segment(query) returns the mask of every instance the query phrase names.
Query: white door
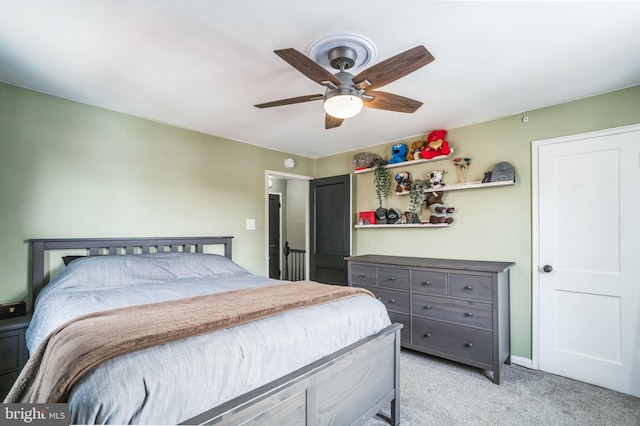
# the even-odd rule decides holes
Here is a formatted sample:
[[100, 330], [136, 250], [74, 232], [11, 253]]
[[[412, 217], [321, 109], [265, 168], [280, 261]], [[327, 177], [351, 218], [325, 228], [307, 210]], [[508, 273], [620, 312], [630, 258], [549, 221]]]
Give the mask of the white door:
[[534, 196], [534, 226], [538, 232], [537, 251], [534, 246], [534, 291], [538, 290], [538, 366], [542, 370], [640, 397], [640, 210], [640, 126], [636, 125], [533, 143]]

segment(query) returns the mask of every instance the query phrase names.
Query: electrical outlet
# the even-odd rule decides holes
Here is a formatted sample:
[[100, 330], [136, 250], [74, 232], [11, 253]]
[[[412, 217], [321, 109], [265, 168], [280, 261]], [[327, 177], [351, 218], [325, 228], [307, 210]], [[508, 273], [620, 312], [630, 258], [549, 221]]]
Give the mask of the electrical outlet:
[[246, 219], [246, 230], [255, 230], [256, 228], [256, 224], [255, 219]]

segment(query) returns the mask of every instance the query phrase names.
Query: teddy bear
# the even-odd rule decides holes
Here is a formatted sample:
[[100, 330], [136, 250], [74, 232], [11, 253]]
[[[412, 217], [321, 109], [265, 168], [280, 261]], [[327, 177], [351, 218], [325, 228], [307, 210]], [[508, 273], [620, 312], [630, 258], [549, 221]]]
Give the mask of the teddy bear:
[[443, 202], [444, 191], [433, 191], [427, 198], [426, 203], [431, 213], [429, 221], [432, 224], [440, 224], [444, 223], [449, 224], [453, 223], [454, 219], [447, 216], [455, 211], [455, 208], [446, 206]]
[[449, 144], [445, 139], [447, 132], [446, 130], [434, 130], [429, 134], [421, 152], [422, 158], [427, 159], [431, 159], [437, 156], [444, 155], [449, 155], [451, 151]]
[[392, 156], [389, 162], [391, 164], [398, 163], [406, 161], [407, 148], [406, 148], [405, 144], [401, 143], [400, 143], [393, 145], [391, 150]]
[[420, 140], [418, 141], [414, 141], [410, 146], [410, 147], [407, 152], [407, 158], [406, 156], [407, 161], [417, 160], [421, 158], [421, 151], [424, 146], [425, 142], [425, 141]]
[[410, 192], [411, 186], [411, 180], [409, 172], [403, 171], [404, 172], [399, 172], [395, 174], [394, 178], [397, 183], [395, 191], [397, 193], [406, 193]]

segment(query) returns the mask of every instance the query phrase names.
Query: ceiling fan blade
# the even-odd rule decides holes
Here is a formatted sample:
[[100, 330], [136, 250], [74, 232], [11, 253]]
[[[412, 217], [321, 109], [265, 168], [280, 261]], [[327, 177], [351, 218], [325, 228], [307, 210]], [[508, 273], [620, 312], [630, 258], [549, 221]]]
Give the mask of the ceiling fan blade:
[[379, 63], [361, 72], [353, 78], [353, 82], [358, 85], [365, 80], [372, 84], [365, 87], [365, 89], [374, 89], [385, 85], [405, 76], [430, 63], [435, 59], [424, 46], [420, 45], [415, 47]]
[[339, 79], [324, 68], [305, 55], [292, 48], [276, 50], [274, 52], [284, 60], [303, 74], [312, 80], [319, 84], [323, 84], [323, 81], [330, 81], [336, 85], [342, 84]]
[[325, 128], [328, 129], [334, 128], [338, 127], [343, 123], [344, 119], [336, 118], [326, 113], [325, 118]]
[[394, 94], [380, 91], [366, 91], [366, 95], [375, 97], [371, 100], [363, 99], [365, 107], [408, 113], [414, 113], [423, 103], [419, 101]]
[[324, 95], [320, 94], [313, 94], [315, 95], [310, 95], [291, 98], [275, 101], [254, 105], [255, 107], [260, 108], [266, 108], [286, 105], [300, 103], [309, 101], [320, 100], [324, 99]]

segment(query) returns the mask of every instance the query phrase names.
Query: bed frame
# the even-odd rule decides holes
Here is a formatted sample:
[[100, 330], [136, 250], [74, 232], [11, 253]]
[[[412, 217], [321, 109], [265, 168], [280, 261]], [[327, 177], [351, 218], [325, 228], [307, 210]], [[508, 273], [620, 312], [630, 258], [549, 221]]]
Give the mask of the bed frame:
[[[400, 424], [399, 360], [400, 356], [400, 324], [393, 324], [374, 335], [370, 336], [272, 382], [186, 420], [183, 424], [245, 424], [348, 425], [362, 425], [390, 404], [390, 417], [382, 417], [393, 426]], [[206, 245], [223, 245], [225, 257], [232, 258], [232, 237], [172, 237], [166, 238], [52, 239], [30, 239], [32, 262], [32, 295], [34, 300], [47, 282], [49, 273], [45, 269], [45, 254], [52, 250], [85, 249], [87, 255], [113, 255], [167, 252], [195, 252], [202, 253]]]

